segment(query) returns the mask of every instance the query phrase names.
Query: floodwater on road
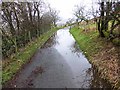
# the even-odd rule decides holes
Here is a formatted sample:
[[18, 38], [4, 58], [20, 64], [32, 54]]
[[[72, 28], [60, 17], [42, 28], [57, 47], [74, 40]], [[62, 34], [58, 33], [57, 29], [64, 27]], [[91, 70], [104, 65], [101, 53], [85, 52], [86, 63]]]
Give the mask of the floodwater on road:
[[69, 32], [69, 29], [67, 28], [64, 29], [61, 29], [56, 32], [44, 45], [43, 47], [39, 49], [33, 57], [30, 63], [26, 66], [24, 68], [8, 86], [10, 87], [29, 88], [108, 88], [111, 86], [99, 78], [99, 76], [96, 72], [92, 66], [83, 54], [81, 50], [79, 48], [73, 37]]

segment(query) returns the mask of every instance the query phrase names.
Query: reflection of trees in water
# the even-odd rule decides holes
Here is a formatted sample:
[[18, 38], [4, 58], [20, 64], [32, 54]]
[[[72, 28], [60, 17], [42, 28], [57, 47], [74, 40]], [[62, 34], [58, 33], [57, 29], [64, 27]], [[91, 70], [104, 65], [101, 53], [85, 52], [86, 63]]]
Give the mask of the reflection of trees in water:
[[[85, 81], [81, 82], [82, 86], [81, 88], [87, 87], [90, 88], [111, 88], [110, 84], [105, 81], [106, 80], [101, 79], [101, 78], [95, 67], [91, 66], [93, 67], [87, 69], [86, 71], [85, 69], [85, 73], [82, 75], [86, 75], [84, 76], [84, 80]], [[75, 42], [72, 47], [72, 49], [71, 47], [72, 52], [76, 53], [77, 57], [78, 56], [79, 58], [81, 53], [79, 48], [76, 42]]]
[[79, 76], [82, 76], [83, 80], [84, 81], [80, 82], [81, 86], [81, 88], [90, 88], [91, 79], [92, 75], [91, 68], [86, 69], [88, 70], [83, 70], [84, 73]]
[[80, 56], [80, 52], [81, 54], [79, 47], [77, 43], [75, 42], [71, 47], [71, 51], [77, 55], [79, 58]]
[[42, 47], [43, 48], [51, 47], [57, 44], [58, 44], [57, 37], [57, 33], [56, 33], [52, 35], [48, 40]]
[[[92, 88], [111, 88], [110, 84], [105, 81], [106, 80], [101, 79], [101, 78], [95, 67], [92, 66], [92, 68], [88, 68], [86, 71], [86, 75], [82, 86], [83, 86], [87, 83], [89, 83], [89, 86], [87, 87]], [[89, 75], [90, 76], [92, 77], [89, 79], [87, 79]]]

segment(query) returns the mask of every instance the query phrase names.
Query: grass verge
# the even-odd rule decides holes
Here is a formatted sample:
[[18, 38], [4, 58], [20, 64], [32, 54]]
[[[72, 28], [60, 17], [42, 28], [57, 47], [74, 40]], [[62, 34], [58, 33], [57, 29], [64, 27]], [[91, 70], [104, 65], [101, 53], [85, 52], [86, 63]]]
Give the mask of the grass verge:
[[109, 82], [113, 88], [120, 88], [120, 83], [119, 74], [118, 70], [119, 72], [119, 57], [118, 53], [119, 47], [115, 47], [112, 43], [108, 41], [104, 38], [102, 38], [98, 37], [98, 33], [95, 29], [95, 25], [91, 25], [88, 30], [87, 28], [86, 30], [82, 28], [82, 25], [78, 30], [78, 27], [73, 27], [70, 31], [70, 32], [73, 36], [79, 45], [79, 46], [81, 49], [92, 65], [94, 65], [99, 73], [101, 78]]
[[59, 29], [54, 29], [52, 30], [51, 30], [45, 33], [39, 37], [39, 38], [32, 42], [28, 45], [25, 47], [23, 51], [18, 53], [19, 54], [14, 55], [16, 56], [9, 60], [11, 62], [4, 64], [4, 68], [2, 70], [2, 83], [3, 85], [8, 81], [11, 79], [12, 79], [12, 78], [22, 67], [25, 63], [27, 63], [34, 54], [38, 48], [40, 48], [53, 34], [54, 33]]

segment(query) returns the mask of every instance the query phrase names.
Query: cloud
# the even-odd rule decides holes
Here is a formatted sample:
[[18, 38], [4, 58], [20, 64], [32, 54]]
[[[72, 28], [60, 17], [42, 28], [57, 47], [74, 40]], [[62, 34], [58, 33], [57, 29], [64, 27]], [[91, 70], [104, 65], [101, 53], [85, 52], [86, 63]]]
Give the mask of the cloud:
[[60, 22], [64, 21], [62, 22], [68, 21], [66, 20], [73, 17], [73, 14], [74, 6], [80, 4], [84, 4], [88, 7], [90, 7], [91, 3], [91, 0], [83, 0], [85, 1], [81, 0], [46, 0], [49, 4], [50, 2], [51, 7], [55, 8], [55, 9], [60, 11], [59, 16], [61, 17], [62, 21]]

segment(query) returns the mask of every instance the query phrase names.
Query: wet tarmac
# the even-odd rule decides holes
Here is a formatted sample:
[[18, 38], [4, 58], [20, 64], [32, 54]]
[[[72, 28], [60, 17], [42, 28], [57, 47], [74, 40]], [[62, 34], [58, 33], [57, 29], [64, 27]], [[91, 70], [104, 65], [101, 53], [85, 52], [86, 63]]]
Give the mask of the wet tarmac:
[[67, 28], [63, 29], [61, 29], [56, 32], [44, 45], [43, 47], [38, 49], [38, 50], [32, 59], [32, 61], [27, 65], [22, 70], [17, 76], [14, 81], [13, 81], [8, 85], [9, 87], [24, 88], [108, 88], [110, 87], [109, 84], [108, 84], [99, 78], [99, 76], [96, 72], [96, 71], [83, 54], [82, 52], [79, 48], [73, 37], [69, 32], [69, 29]]

